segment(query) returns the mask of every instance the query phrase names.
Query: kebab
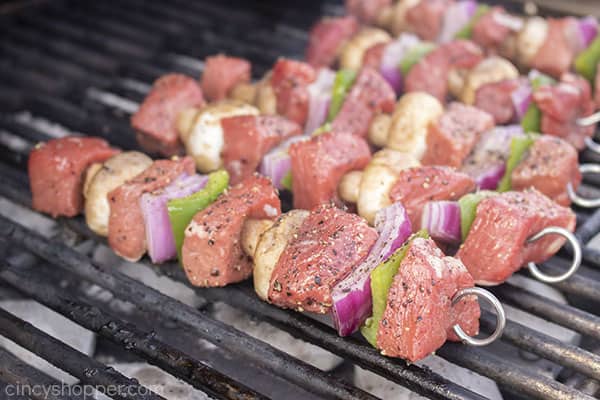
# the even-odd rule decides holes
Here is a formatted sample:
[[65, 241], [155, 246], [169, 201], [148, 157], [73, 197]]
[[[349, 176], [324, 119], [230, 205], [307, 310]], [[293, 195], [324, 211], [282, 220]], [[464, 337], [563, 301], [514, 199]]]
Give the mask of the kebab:
[[[439, 111], [442, 107], [432, 101], [423, 102], [421, 110], [406, 112], [405, 106], [408, 102], [401, 100], [392, 118], [391, 131], [405, 132], [395, 136], [385, 132], [387, 116], [379, 111], [389, 111], [393, 96], [387, 84], [372, 70], [365, 68], [357, 76], [343, 70], [334, 76], [332, 72], [325, 69], [320, 70], [314, 82], [307, 84], [305, 77], [315, 73], [307, 64], [283, 59], [278, 61], [274, 69], [281, 83], [277, 93], [288, 93], [279, 96], [294, 107], [285, 105], [289, 117], [296, 118], [306, 114], [306, 134], [325, 121], [332, 121], [329, 130], [356, 134], [362, 136], [368, 131], [371, 142], [379, 145], [386, 144], [395, 149], [408, 151], [417, 148], [416, 156], [420, 158], [425, 150], [424, 130], [429, 122], [427, 112]], [[186, 109], [180, 112], [175, 122], [183, 140], [202, 172], [209, 172], [225, 164], [234, 184], [258, 168], [272, 178], [277, 188], [291, 187], [290, 170], [291, 162], [287, 153], [291, 140], [269, 153], [267, 151], [285, 138], [299, 133], [299, 129], [290, 122], [269, 117], [247, 118], [243, 114], [256, 115], [258, 110], [245, 104], [228, 102], [214, 104], [202, 109]], [[322, 195], [309, 190], [309, 186], [300, 183], [295, 186], [300, 207], [310, 208], [331, 198], [336, 184], [329, 184]], [[221, 75], [233, 63], [232, 59], [221, 56], [207, 59], [207, 75], [215, 75], [214, 69], [220, 67]], [[480, 63], [484, 72], [496, 65], [496, 70], [510, 70], [498, 59], [490, 59]], [[354, 156], [352, 170], [364, 167], [365, 150]], [[487, 80], [475, 67], [473, 79], [467, 79], [471, 88], [478, 82]], [[302, 190], [308, 191], [321, 199], [302, 203]], [[139, 110], [143, 113], [153, 98], [152, 92]], [[366, 148], [365, 144], [355, 140], [347, 140], [353, 147]], [[410, 126], [420, 126], [419, 130], [402, 129], [403, 124]], [[339, 180], [341, 172], [336, 172], [331, 175]], [[269, 124], [275, 129], [259, 129]], [[310, 147], [310, 142], [295, 147]], [[424, 123], [419, 124], [414, 118], [421, 118]], [[253, 122], [258, 133], [249, 127]], [[497, 71], [494, 76], [507, 76]], [[229, 93], [236, 89], [229, 89], [220, 92]], [[391, 138], [390, 143], [386, 143], [386, 136]], [[224, 147], [224, 138], [230, 145]], [[439, 164], [445, 162], [434, 157]], [[306, 91], [310, 97], [307, 105]], [[285, 87], [294, 87], [292, 92]], [[253, 145], [246, 145], [253, 139]], [[241, 60], [240, 65], [248, 65]], [[239, 114], [237, 118], [227, 118]], [[235, 68], [232, 77], [236, 76]]]
[[[521, 126], [494, 127], [492, 117], [486, 112], [454, 102], [444, 112], [434, 98], [424, 93], [409, 93], [400, 100], [396, 109], [398, 120], [394, 119], [390, 128], [372, 131], [372, 140], [388, 149], [407, 153], [404, 158], [421, 162], [425, 165], [447, 165], [460, 169], [475, 179], [478, 188], [505, 191], [509, 189], [521, 190], [527, 187], [534, 187], [561, 204], [568, 205], [572, 199], [577, 205], [590, 206], [589, 202], [574, 194], [581, 181], [581, 170], [586, 171], [590, 166], [578, 166], [576, 150], [566, 141], [556, 136], [525, 134]], [[419, 120], [413, 120], [413, 125], [405, 125], [409, 115], [419, 115]], [[428, 111], [422, 111], [423, 104], [432, 104]], [[350, 192], [352, 188], [340, 188], [344, 192]], [[384, 178], [373, 176], [369, 180]]]
[[[373, 23], [397, 35], [403, 32], [412, 32], [425, 40], [444, 43], [456, 38], [472, 40], [491, 54], [499, 54], [528, 69], [536, 69], [558, 78], [571, 68], [593, 82], [600, 59], [600, 39], [598, 35], [598, 21], [592, 16], [581, 18], [570, 17], [560, 18], [522, 17], [508, 14], [503, 7], [493, 7], [470, 0], [463, 1], [433, 0], [401, 0], [392, 5], [389, 1], [382, 2], [379, 9], [365, 12], [366, 3], [374, 2], [354, 0], [346, 3], [348, 12], [367, 24]], [[313, 30], [322, 25], [332, 26], [341, 23], [335, 19], [317, 24]], [[334, 28], [330, 28], [328, 34], [333, 35]]]
[[[243, 249], [253, 258], [255, 290], [260, 298], [280, 307], [330, 315], [340, 335], [346, 336], [356, 331], [361, 325], [364, 336], [385, 355], [416, 361], [435, 351], [447, 340], [458, 340], [454, 326], [459, 324], [471, 335], [477, 334], [479, 310], [477, 303], [472, 297], [463, 302], [459, 302], [460, 293], [488, 293], [479, 289], [473, 289], [473, 280], [458, 259], [444, 256], [434, 242], [423, 233], [411, 237], [410, 223], [401, 205], [397, 203], [381, 211], [375, 229], [371, 228], [360, 218], [330, 205], [323, 205], [311, 211], [294, 210], [282, 215], [272, 224], [246, 230], [242, 237]], [[499, 316], [498, 328], [493, 337], [502, 329], [502, 311], [498, 308]], [[404, 303], [403, 310], [394, 309]], [[417, 345], [407, 347], [412, 341]], [[422, 312], [429, 307], [430, 312]]]
[[[393, 40], [382, 31], [374, 28], [365, 28], [353, 37], [349, 37], [339, 51], [339, 64], [341, 68], [355, 69], [365, 65], [379, 70], [398, 94], [402, 92], [423, 91], [428, 92], [444, 103], [449, 93], [469, 105], [474, 104], [493, 114], [498, 124], [519, 120], [527, 131], [539, 131], [565, 137], [578, 149], [582, 149], [585, 141], [592, 150], [594, 145], [590, 138], [594, 131], [594, 105], [589, 84], [584, 78], [570, 74], [562, 74], [560, 84], [550, 77], [533, 71], [527, 79], [518, 76], [518, 69], [504, 58], [494, 55], [484, 59], [482, 50], [473, 42], [462, 39], [445, 42], [437, 46], [429, 42], [422, 42], [415, 35], [404, 33]], [[309, 62], [320, 65], [314, 54], [331, 49], [320, 49], [321, 30], [317, 29], [307, 51]], [[549, 91], [563, 112], [558, 115], [548, 103]], [[335, 19], [322, 22], [326, 25], [337, 24]], [[347, 64], [345, 54], [351, 54], [352, 62]]]
[[[232, 230], [237, 234], [242, 235], [244, 219], [250, 216], [267, 217], [275, 217], [278, 213], [276, 196], [274, 191], [267, 188], [271, 185], [263, 178], [256, 178], [253, 184], [243, 183], [233, 189], [222, 199], [195, 216], [193, 222], [188, 225], [183, 244], [183, 255], [184, 265], [188, 265], [186, 272], [190, 274], [190, 279], [196, 283], [201, 282], [202, 285], [218, 285], [225, 284], [228, 279], [241, 279], [249, 272], [239, 264], [245, 259], [238, 254], [242, 245], [234, 239], [231, 252], [213, 251], [213, 255], [221, 256], [225, 254], [228, 258], [228, 262], [218, 262], [226, 269], [215, 271], [214, 265], [207, 271], [207, 266], [212, 263], [206, 263], [203, 258], [198, 258], [198, 247], [206, 243], [206, 248], [200, 254], [210, 254], [209, 248], [215, 249], [216, 239], [222, 242], [225, 238], [230, 239]], [[237, 219], [231, 223], [224, 215], [231, 216], [233, 209], [240, 211]], [[198, 273], [205, 270], [212, 278], [204, 277], [198, 281]], [[130, 185], [148, 181], [140, 177], [129, 184]], [[225, 227], [219, 226], [218, 221], [225, 222]], [[150, 176], [151, 172], [143, 172], [144, 177]], [[160, 170], [157, 166], [149, 170]], [[263, 200], [256, 202], [255, 198]], [[235, 278], [236, 270], [239, 275]], [[260, 190], [261, 187], [268, 190]], [[235, 253], [232, 249], [238, 249]], [[220, 209], [221, 213], [215, 212]], [[223, 278], [216, 278], [223, 275]]]
[[[392, 119], [391, 134], [385, 131], [385, 114], [377, 114], [363, 105], [372, 103], [379, 93], [387, 93], [386, 98], [391, 98], [390, 91], [372, 70], [364, 69], [358, 76], [356, 84], [343, 70], [337, 74], [334, 85], [324, 85], [329, 92], [334, 92], [327, 118], [333, 119], [331, 130], [363, 135], [369, 121], [373, 121], [369, 130], [371, 141], [380, 145], [384, 144], [395, 149], [415, 152], [416, 158], [424, 156], [427, 136], [432, 143], [428, 150], [437, 147], [442, 152], [427, 151], [425, 162], [460, 166], [460, 162], [472, 149], [478, 136], [484, 129], [480, 128], [468, 135], [467, 143], [463, 143], [450, 132], [445, 134], [444, 129], [436, 129], [428, 136], [428, 126], [432, 121], [426, 114], [434, 115], [442, 108], [435, 101], [416, 94], [402, 98]], [[296, 174], [295, 206], [309, 209], [335, 197], [337, 182], [346, 172], [364, 168], [368, 157], [368, 150], [366, 144], [357, 139], [328, 137], [322, 140], [316, 139], [293, 145], [296, 170], [324, 170], [324, 175], [314, 171], [312, 177], [302, 172]], [[240, 129], [225, 129], [234, 134], [228, 142], [239, 145], [227, 165], [234, 182], [255, 170], [262, 155], [266, 153], [259, 170], [272, 178], [276, 187], [293, 189], [293, 177], [290, 172], [292, 161], [288, 154], [291, 140], [267, 154], [266, 150], [278, 141], [275, 137], [271, 143], [268, 135], [254, 135], [248, 124]], [[219, 120], [220, 110], [226, 114], [232, 110], [244, 110], [245, 104], [234, 107], [220, 103], [205, 110], [207, 117], [196, 117], [200, 139], [209, 141], [223, 136], [222, 127], [230, 126]], [[304, 75], [309, 74], [310, 66], [295, 61], [279, 60], [276, 67], [283, 81], [293, 81], [294, 91], [299, 92], [302, 87], [294, 77], [298, 69]], [[200, 151], [196, 153], [197, 163], [204, 172], [216, 169], [222, 162], [218, 144], [216, 150], [206, 143], [196, 146]], [[331, 73], [326, 70], [321, 70], [315, 82], [303, 88], [309, 92], [324, 81], [332, 81]], [[180, 119], [180, 131], [191, 130], [190, 123], [181, 123], [188, 118], [189, 111], [184, 111]], [[454, 149], [452, 158], [459, 160], [459, 165], [443, 158], [448, 146]], [[456, 113], [448, 113], [453, 117], [444, 119], [451, 121], [469, 117], [470, 113], [466, 112], [466, 117]], [[568, 193], [581, 204], [595, 204], [578, 198], [571, 187]], [[266, 139], [252, 146], [244, 145], [253, 137]], [[480, 178], [494, 181], [494, 169]], [[498, 179], [502, 173], [502, 164], [495, 167], [495, 175]], [[380, 107], [374, 106], [375, 111], [387, 107], [387, 99]], [[334, 157], [330, 156], [341, 149], [350, 149]], [[303, 108], [299, 102], [288, 101], [299, 109]], [[326, 149], [322, 157], [316, 154], [317, 149]], [[580, 179], [573, 173], [575, 189]], [[353, 110], [368, 110], [364, 118], [360, 116], [361, 112]], [[554, 197], [555, 193], [541, 189], [547, 194]], [[246, 167], [243, 173], [239, 172], [242, 165]], [[214, 129], [214, 134], [202, 133]], [[249, 120], [241, 117], [232, 121]], [[201, 121], [212, 122], [208, 127]], [[292, 114], [303, 114], [295, 109]], [[250, 149], [256, 150], [249, 156]], [[420, 123], [414, 118], [422, 118]], [[460, 127], [471, 131], [470, 127]], [[365, 91], [370, 94], [363, 97]], [[204, 111], [192, 111], [197, 114]], [[228, 152], [223, 152], [226, 159]], [[347, 94], [348, 101], [344, 101]], [[486, 122], [482, 122], [487, 129]]]
[[[217, 56], [206, 59], [207, 68], [202, 81], [203, 90], [197, 82], [191, 78], [176, 74], [169, 74], [158, 79], [136, 113], [132, 117], [132, 126], [137, 132], [138, 141], [141, 147], [149, 152], [169, 156], [187, 154], [192, 157], [198, 170], [203, 173], [215, 171], [223, 167], [227, 169], [234, 184], [251, 175], [257, 168], [264, 154], [284, 140], [301, 132], [301, 127], [291, 121], [279, 116], [260, 116], [257, 108], [240, 101], [223, 99], [233, 85], [245, 81], [248, 63], [244, 60], [222, 56]], [[202, 98], [205, 91], [213, 103], [206, 104]], [[215, 72], [215, 65], [223, 67], [223, 70]]]
[[[191, 281], [207, 285], [228, 283], [226, 270], [233, 269], [233, 276], [248, 276], [248, 261], [241, 257], [243, 247], [235, 237], [240, 237], [246, 218], [273, 218], [280, 214], [279, 203], [274, 189], [266, 178], [250, 177], [232, 189], [233, 197], [223, 199], [204, 214], [196, 212], [211, 204], [206, 198], [214, 199], [227, 185], [227, 178], [219, 178], [220, 174], [212, 175], [208, 180], [216, 180], [203, 191], [206, 180], [194, 174], [193, 161], [189, 158], [156, 161], [133, 178], [127, 179], [119, 168], [128, 168], [123, 154], [117, 154], [106, 162], [107, 168], [90, 168], [89, 158], [98, 153], [98, 149], [111, 149], [104, 157], [116, 153], [104, 141], [93, 138], [85, 140], [87, 147], [77, 138], [65, 138], [51, 141], [35, 149], [30, 158], [30, 174], [35, 208], [55, 215], [75, 215], [81, 208], [68, 213], [61, 211], [62, 204], [57, 203], [58, 210], [43, 208], [45, 198], [62, 199], [83, 192], [83, 176], [88, 168], [87, 191], [103, 189], [109, 201], [108, 227], [109, 245], [121, 256], [130, 260], [137, 260], [149, 249], [152, 261], [161, 262], [173, 257], [176, 249], [182, 248], [181, 258]], [[423, 221], [421, 206], [428, 201], [453, 201], [474, 190], [475, 182], [472, 178], [449, 167], [424, 167], [401, 170], [389, 191], [372, 192], [365, 188], [365, 193], [380, 198], [368, 203], [387, 205], [392, 202], [402, 202], [414, 227], [420, 222], [431, 230], [433, 238], [444, 241], [446, 236], [456, 232], [456, 225], [445, 230], [431, 226], [431, 221], [445, 223], [445, 210], [441, 218], [431, 218], [429, 223]], [[534, 190], [536, 202], [545, 204], [539, 209], [561, 217], [547, 222], [544, 215], [536, 216], [538, 224], [533, 227], [541, 231], [555, 222], [567, 232], [574, 229], [574, 215]], [[337, 140], [351, 138], [355, 136], [330, 133], [311, 138], [324, 150], [318, 157], [322, 158], [339, 147]], [[50, 172], [63, 186], [49, 186], [39, 177]], [[373, 166], [389, 168], [385, 163], [395, 159], [378, 155]], [[550, 257], [564, 241], [553, 242], [544, 257]], [[212, 280], [198, 271], [207, 271], [206, 260], [210, 260]], [[225, 239], [233, 238], [230, 251], [223, 251]], [[211, 262], [231, 253], [237, 256], [213, 263]], [[172, 232], [165, 220], [172, 216]], [[212, 271], [217, 264], [223, 266], [224, 271]], [[377, 179], [368, 179], [365, 184], [377, 184]], [[112, 179], [106, 180], [101, 174], [112, 174]], [[513, 264], [509, 268], [517, 269], [523, 263]], [[78, 169], [66, 169], [65, 165], [75, 165]], [[112, 188], [119, 179], [124, 180], [118, 187]], [[313, 156], [315, 151], [307, 151], [306, 156]], [[138, 161], [130, 154], [133, 166]], [[460, 225], [463, 233], [470, 230]], [[214, 257], [205, 256], [212, 250]], [[72, 157], [79, 157], [78, 162], [73, 162]], [[65, 175], [74, 179], [62, 180]], [[326, 143], [334, 143], [330, 149]], [[543, 148], [537, 153], [545, 154]], [[197, 247], [205, 245], [200, 252]], [[460, 217], [466, 222], [470, 218]]]
[[147, 251], [153, 262], [159, 263], [173, 258], [182, 241], [183, 231], [195, 213], [209, 204], [227, 187], [228, 177], [224, 170], [205, 176], [195, 174], [194, 162], [190, 157], [158, 160], [153, 161], [145, 155], [136, 151], [122, 152], [110, 147], [107, 142], [99, 138], [81, 137], [65, 137], [37, 145], [31, 152], [28, 163], [33, 209], [55, 216], [73, 217], [83, 211], [85, 203], [86, 221], [90, 229], [102, 236], [107, 236], [110, 247], [120, 256], [131, 261], [138, 261]]

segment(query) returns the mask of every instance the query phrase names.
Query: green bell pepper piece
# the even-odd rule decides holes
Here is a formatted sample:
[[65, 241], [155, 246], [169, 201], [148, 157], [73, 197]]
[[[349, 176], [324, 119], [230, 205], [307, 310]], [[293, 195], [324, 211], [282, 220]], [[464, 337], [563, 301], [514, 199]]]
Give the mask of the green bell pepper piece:
[[461, 233], [462, 241], [464, 242], [469, 232], [476, 215], [476, 211], [477, 207], [482, 200], [486, 198], [496, 194], [496, 192], [492, 191], [479, 191], [481, 192], [467, 194], [460, 198], [458, 202], [459, 203], [461, 218]]
[[497, 191], [500, 192], [505, 192], [511, 190], [512, 185], [511, 182], [511, 176], [512, 172], [518, 165], [527, 151], [535, 141], [537, 134], [528, 134], [521, 137], [516, 137], [512, 139], [510, 147], [510, 155], [507, 161], [505, 173], [498, 186]]
[[477, 6], [477, 8], [474, 14], [466, 25], [458, 31], [455, 35], [455, 39], [469, 39], [472, 37], [473, 29], [478, 20], [490, 10], [490, 6], [483, 4]]
[[185, 230], [195, 214], [202, 210], [215, 201], [224, 190], [228, 187], [229, 181], [229, 174], [224, 170], [220, 170], [210, 174], [206, 186], [198, 192], [186, 197], [168, 201], [167, 206], [169, 218], [174, 237], [179, 259], [181, 261], [181, 250], [183, 243]]
[[523, 116], [521, 122], [521, 126], [524, 132], [528, 133], [535, 132], [539, 132], [541, 128], [541, 119], [542, 113], [538, 106], [533, 102], [531, 102], [528, 107], [526, 112]]
[[332, 90], [332, 94], [327, 121], [327, 122], [331, 122], [338, 113], [342, 106], [346, 96], [353, 84], [356, 77], [356, 71], [348, 69], [341, 69], [336, 74]]
[[594, 41], [590, 45], [587, 49], [582, 52], [576, 57], [574, 65], [577, 72], [591, 82], [593, 82], [595, 78], [597, 70], [598, 63], [600, 62], [600, 35], [598, 35]]
[[362, 334], [372, 346], [377, 347], [376, 339], [380, 321], [384, 314], [387, 303], [388, 294], [394, 278], [399, 269], [400, 265], [406, 254], [409, 248], [410, 243], [415, 237], [428, 238], [429, 236], [425, 230], [421, 230], [411, 236], [403, 246], [397, 250], [385, 261], [379, 265], [372, 271], [370, 276], [371, 280], [370, 284], [372, 293], [372, 316], [368, 318], [360, 329]]
[[320, 127], [313, 131], [311, 135], [313, 136], [317, 136], [323, 134], [323, 133], [331, 131], [332, 128], [331, 123], [327, 122]]
[[414, 65], [418, 63], [421, 59], [436, 48], [435, 44], [428, 42], [422, 42], [410, 48], [400, 62], [399, 67], [402, 73], [402, 76], [406, 77], [406, 76]]
[[542, 73], [538, 73], [534, 78], [532, 78], [530, 82], [533, 90], [535, 91], [544, 85], [553, 85], [557, 83], [555, 79], [548, 75]]
[[281, 180], [281, 186], [282, 186], [289, 191], [292, 191], [292, 174], [290, 170]]
[[[532, 101], [529, 105], [527, 110], [521, 121], [521, 125], [523, 129], [526, 133], [539, 132], [541, 128], [541, 119], [542, 115], [541, 111], [537, 105]], [[530, 81], [533, 92], [538, 89], [544, 85], [552, 85], [556, 84], [556, 80], [549, 76], [541, 73], [539, 73]]]

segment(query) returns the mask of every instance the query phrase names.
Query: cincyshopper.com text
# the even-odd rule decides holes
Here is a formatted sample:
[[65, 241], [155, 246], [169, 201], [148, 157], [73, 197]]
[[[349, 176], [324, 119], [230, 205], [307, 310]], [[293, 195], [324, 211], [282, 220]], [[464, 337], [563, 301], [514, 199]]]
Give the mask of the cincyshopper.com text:
[[104, 386], [59, 384], [45, 385], [7, 384], [2, 389], [3, 397], [10, 399], [11, 398], [25, 397], [43, 399], [49, 399], [59, 397], [74, 397], [86, 399], [94, 399], [97, 393], [103, 394], [109, 397], [133, 397], [149, 395], [152, 392], [159, 393], [164, 387], [162, 386], [155, 388], [133, 385], [112, 385]]

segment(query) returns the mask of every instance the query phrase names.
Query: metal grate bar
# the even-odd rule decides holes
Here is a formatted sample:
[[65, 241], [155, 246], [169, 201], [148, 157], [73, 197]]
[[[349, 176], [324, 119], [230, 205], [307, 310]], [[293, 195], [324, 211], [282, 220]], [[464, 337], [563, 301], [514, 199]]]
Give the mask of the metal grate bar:
[[513, 363], [508, 362], [482, 348], [471, 347], [469, 352], [464, 352], [464, 346], [454, 343], [448, 343], [438, 350], [437, 354], [445, 358], [451, 359], [459, 365], [469, 368], [498, 382], [511, 382], [512, 384], [504, 384], [504, 388], [521, 396], [525, 395], [539, 399], [574, 400], [591, 400], [592, 397], [549, 378], [532, 372]]
[[16, 265], [9, 260], [0, 273], [0, 278], [22, 293], [58, 312], [82, 326], [97, 333], [170, 373], [181, 378], [195, 387], [217, 398], [236, 399], [240, 400], [263, 399], [264, 397], [199, 361], [168, 345], [156, 338], [154, 332], [143, 332], [136, 327], [96, 307], [77, 299], [69, 293], [53, 285], [48, 284], [49, 280], [43, 276], [40, 270], [52, 271], [48, 268], [40, 265], [34, 265], [29, 268]]
[[93, 359], [52, 337], [28, 323], [0, 308], [0, 334], [21, 346], [33, 352], [59, 368], [80, 379], [84, 384], [106, 388], [115, 385], [132, 389], [125, 391], [115, 391], [115, 398], [124, 400], [139, 399], [157, 400], [164, 398], [139, 385], [137, 381], [126, 377], [115, 370]]
[[600, 317], [568, 305], [562, 304], [510, 284], [510, 282], [494, 288], [492, 290], [502, 301], [558, 324], [593, 338], [600, 340]]
[[[514, 344], [520, 348], [538, 355], [542, 357], [573, 369], [595, 379], [600, 379], [600, 356], [597, 355], [573, 345], [566, 343], [547, 335], [536, 331], [514, 321], [508, 320], [502, 336], [502, 340]], [[488, 330], [493, 330], [495, 325], [495, 317], [487, 311], [483, 311], [480, 320], [482, 327], [487, 327]]]
[[112, 292], [119, 297], [134, 304], [141, 309], [167, 316], [192, 329], [199, 336], [220, 347], [244, 356], [256, 364], [316, 394], [341, 399], [376, 399], [369, 394], [288, 355], [259, 340], [254, 339], [243, 333], [209, 317], [184, 304], [153, 289], [113, 269], [90, 261], [87, 257], [72, 250], [66, 245], [53, 241], [48, 241], [39, 235], [0, 216], [0, 231], [5, 239], [62, 268], [68, 269], [81, 278], [94, 283]]

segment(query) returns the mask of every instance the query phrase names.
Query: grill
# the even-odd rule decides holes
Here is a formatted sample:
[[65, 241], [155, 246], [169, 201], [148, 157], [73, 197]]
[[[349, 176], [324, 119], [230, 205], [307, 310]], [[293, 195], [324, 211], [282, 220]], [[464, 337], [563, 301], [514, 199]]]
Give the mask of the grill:
[[[199, 60], [218, 51], [251, 59], [256, 78], [264, 73], [278, 56], [301, 57], [309, 27], [319, 15], [341, 13], [341, 5], [334, 2], [295, 5], [275, 1], [251, 3], [233, 0], [189, 2], [185, 1], [129, 0], [100, 2], [40, 1], [10, 3], [0, 7], [0, 192], [2, 198], [25, 207], [31, 207], [26, 171], [27, 154], [36, 142], [75, 131], [100, 136], [125, 149], [137, 148], [128, 119], [149, 89], [152, 81], [166, 72], [177, 71], [198, 77], [204, 67]], [[59, 232], [48, 237], [25, 227], [17, 221], [4, 216], [0, 218], [0, 280], [5, 287], [46, 306], [110, 342], [121, 352], [129, 353], [156, 366], [216, 398], [253, 399], [283, 396], [273, 387], [290, 387], [306, 398], [373, 399], [373, 395], [352, 385], [340, 368], [325, 372], [216, 319], [209, 310], [217, 301], [228, 304], [297, 337], [342, 357], [347, 365], [357, 365], [424, 396], [437, 399], [483, 399], [480, 395], [427, 368], [383, 357], [359, 338], [339, 338], [333, 329], [302, 314], [279, 309], [259, 301], [248, 283], [217, 289], [193, 289], [205, 305], [198, 310], [160, 292], [106, 264], [93, 261], [89, 252], [76, 251], [72, 244], [84, 242], [104, 243], [88, 230], [82, 218], [58, 220]], [[555, 285], [570, 301], [566, 305], [510, 283], [492, 289], [502, 302], [582, 334], [581, 347], [561, 342], [547, 334], [509, 319], [501, 345], [552, 362], [561, 372], [555, 376], [487, 348], [476, 348], [446, 343], [437, 354], [448, 361], [494, 380], [508, 397], [550, 399], [588, 399], [600, 393], [600, 338], [600, 252], [587, 245], [584, 249], [584, 264], [572, 279]], [[0, 334], [38, 355], [78, 379], [83, 384], [103, 387], [122, 385], [136, 389], [113, 398], [162, 398], [147, 388], [6, 311], [0, 309]], [[272, 377], [271, 386], [237, 379], [213, 366], [210, 359], [156, 333], [159, 327], [170, 327], [183, 342], [205, 339], [249, 370]], [[56, 384], [55, 380], [0, 348], [0, 388], [12, 384]], [[600, 211], [577, 210], [579, 239], [586, 244], [600, 231]], [[133, 305], [135, 313], [119, 313], [84, 289], [94, 283], [115, 298]], [[155, 266], [146, 261], [142, 264], [167, 279], [187, 284], [183, 271], [174, 263]], [[557, 273], [569, 263], [567, 249], [543, 266], [551, 273]], [[491, 329], [495, 318], [488, 311], [482, 314], [482, 330]], [[600, 192], [599, 182], [589, 179], [583, 189], [589, 193]], [[581, 161], [598, 162], [598, 157], [584, 151]], [[82, 398], [74, 394], [52, 398]]]

